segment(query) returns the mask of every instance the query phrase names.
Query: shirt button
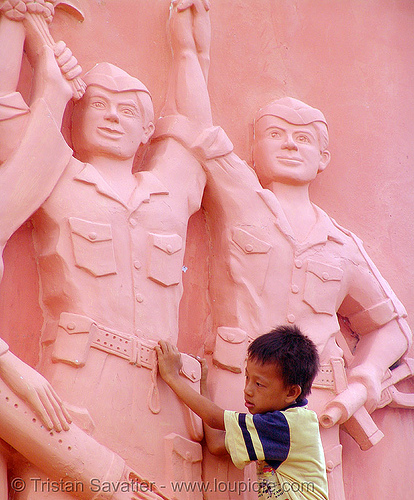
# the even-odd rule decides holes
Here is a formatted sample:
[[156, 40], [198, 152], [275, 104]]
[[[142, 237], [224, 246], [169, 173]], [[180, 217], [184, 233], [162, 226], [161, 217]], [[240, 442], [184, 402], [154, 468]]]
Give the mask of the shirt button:
[[134, 268], [138, 270], [140, 269], [142, 265], [141, 265], [140, 261], [136, 260], [135, 262], [134, 260]]
[[296, 318], [295, 319], [295, 315], [293, 314], [289, 314], [287, 317], [288, 322], [290, 323], [294, 323]]
[[328, 280], [329, 278], [329, 274], [327, 272], [323, 272], [322, 275], [323, 280]]
[[293, 284], [291, 288], [292, 292], [292, 293], [297, 294], [299, 291], [299, 287], [297, 285]]
[[71, 331], [75, 330], [76, 326], [74, 322], [71, 322], [67, 324], [67, 328], [70, 332]]
[[173, 250], [173, 249], [172, 245], [168, 244], [166, 247], [167, 252], [170, 254], [172, 254]]
[[144, 297], [140, 294], [137, 294], [136, 296], [136, 300], [138, 303], [142, 303], [144, 301]]
[[251, 253], [253, 250], [253, 246], [251, 244], [247, 244], [245, 247], [245, 251], [248, 253]]
[[302, 260], [298, 259], [296, 259], [295, 262], [295, 267], [299, 269], [301, 268], [303, 264]]
[[134, 219], [130, 219], [130, 221], [129, 221], [131, 226], [134, 227], [137, 225], [137, 221]]
[[93, 232], [89, 234], [89, 239], [93, 241], [97, 239], [97, 233]]

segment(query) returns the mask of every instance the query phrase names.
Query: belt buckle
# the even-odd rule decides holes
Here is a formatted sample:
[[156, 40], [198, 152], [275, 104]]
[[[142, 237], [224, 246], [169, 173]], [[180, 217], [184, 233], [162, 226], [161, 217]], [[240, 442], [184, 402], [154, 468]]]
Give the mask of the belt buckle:
[[151, 370], [154, 366], [156, 356], [154, 347], [158, 344], [154, 341], [135, 338], [132, 341], [132, 347], [131, 360], [130, 362], [138, 367], [144, 367]]

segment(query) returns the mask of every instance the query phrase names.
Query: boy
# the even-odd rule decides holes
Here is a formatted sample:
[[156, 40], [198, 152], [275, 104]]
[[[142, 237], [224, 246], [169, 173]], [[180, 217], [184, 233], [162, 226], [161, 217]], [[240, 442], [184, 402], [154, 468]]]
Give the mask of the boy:
[[204, 420], [205, 427], [205, 437], [210, 452], [214, 454], [229, 453], [235, 465], [241, 469], [251, 461], [257, 461], [259, 499], [309, 499], [327, 500], [327, 484], [324, 459], [316, 414], [306, 408], [307, 401], [305, 397], [310, 393], [312, 382], [318, 371], [319, 359], [316, 347], [296, 326], [281, 326], [255, 339], [249, 347], [246, 368], [246, 377], [244, 393], [246, 406], [250, 415], [221, 409], [209, 399], [206, 384], [206, 370], [204, 360], [201, 390], [201, 395], [192, 390], [179, 375], [181, 365], [180, 354], [174, 346], [161, 340], [157, 349], [160, 375], [182, 401]]

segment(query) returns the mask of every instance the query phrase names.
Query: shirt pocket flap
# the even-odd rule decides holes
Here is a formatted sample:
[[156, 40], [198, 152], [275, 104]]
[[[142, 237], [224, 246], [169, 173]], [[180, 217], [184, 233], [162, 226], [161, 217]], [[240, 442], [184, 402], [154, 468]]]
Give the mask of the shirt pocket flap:
[[233, 229], [233, 240], [245, 253], [250, 254], [264, 254], [270, 251], [271, 245], [268, 243], [254, 236], [240, 228]]
[[75, 314], [62, 312], [60, 316], [59, 323], [59, 327], [63, 328], [68, 334], [89, 333], [92, 325], [94, 321], [88, 317]]
[[152, 241], [153, 245], [169, 255], [171, 255], [181, 250], [182, 248], [182, 239], [179, 235], [175, 234], [173, 235], [169, 235], [151, 234]]
[[189, 380], [195, 383], [200, 381], [201, 377], [201, 366], [199, 361], [193, 357], [184, 353], [181, 354], [182, 365], [181, 370], [181, 374]]
[[244, 343], [247, 338], [246, 332], [242, 329], [229, 327], [218, 327], [217, 332], [218, 336], [226, 342], [233, 344], [237, 344]]
[[112, 232], [110, 224], [102, 224], [71, 217], [69, 220], [70, 227], [72, 232], [80, 236], [89, 241], [94, 242], [105, 241], [112, 240]]
[[313, 274], [323, 281], [341, 281], [343, 274], [343, 270], [340, 268], [328, 265], [317, 261], [309, 260], [307, 266], [307, 271]]

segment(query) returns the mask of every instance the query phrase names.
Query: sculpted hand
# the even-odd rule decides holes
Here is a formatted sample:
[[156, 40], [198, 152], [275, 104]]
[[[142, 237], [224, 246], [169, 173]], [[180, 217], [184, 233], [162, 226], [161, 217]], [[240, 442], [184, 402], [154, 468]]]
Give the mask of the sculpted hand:
[[211, 5], [209, 0], [173, 0], [172, 5], [176, 6], [178, 11], [182, 11], [189, 8], [193, 6], [198, 10], [201, 10], [203, 7], [207, 12], [210, 8], [210, 4]]
[[82, 69], [77, 60], [73, 55], [70, 49], [66, 45], [63, 41], [60, 41], [55, 44], [54, 49], [54, 54], [61, 71], [64, 76], [68, 81], [72, 80], [77, 77], [82, 73]]
[[158, 359], [158, 364], [159, 372], [164, 381], [168, 383], [169, 380], [178, 376], [182, 366], [181, 356], [177, 348], [173, 345], [167, 342], [160, 340], [159, 345], [155, 347], [157, 353]]
[[381, 377], [376, 367], [371, 367], [364, 365], [359, 365], [349, 370], [348, 375], [348, 380], [349, 384], [359, 384], [366, 388], [367, 398], [365, 404], [366, 409], [370, 413], [375, 410], [380, 400], [381, 394]]
[[208, 56], [210, 45], [211, 35], [210, 18], [208, 12], [210, 8], [210, 4], [209, 0], [174, 0], [171, 5], [170, 28], [171, 41], [173, 48], [188, 49], [194, 49], [200, 54]]
[[[57, 60], [52, 50], [48, 46], [43, 46], [35, 62], [34, 93], [34, 99], [43, 98], [51, 108], [59, 104], [60, 107], [65, 106], [74, 93], [67, 79], [63, 76]], [[68, 71], [77, 71], [72, 56], [68, 57], [68, 51], [59, 51], [59, 44], [57, 44], [58, 52], [62, 67], [69, 68]]]
[[9, 387], [23, 400], [28, 403], [40, 418], [45, 426], [50, 430], [54, 429], [58, 432], [65, 430], [69, 430], [69, 425], [72, 421], [62, 401], [46, 379], [35, 370], [8, 351], [4, 354], [0, 356], [0, 376]]

